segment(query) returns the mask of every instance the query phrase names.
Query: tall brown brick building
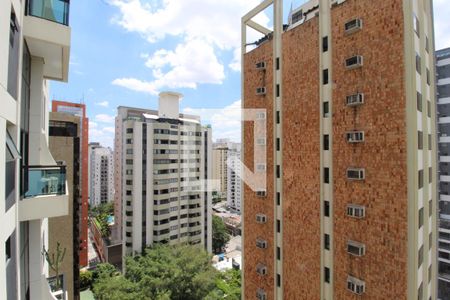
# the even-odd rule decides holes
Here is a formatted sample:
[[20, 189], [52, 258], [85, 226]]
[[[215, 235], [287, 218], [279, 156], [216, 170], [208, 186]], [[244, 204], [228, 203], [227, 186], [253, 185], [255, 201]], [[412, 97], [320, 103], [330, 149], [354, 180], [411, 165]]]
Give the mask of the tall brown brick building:
[[[264, 35], [251, 49], [245, 46], [251, 43], [243, 30], [243, 109], [266, 109], [267, 133], [265, 146], [253, 142], [260, 138], [250, 121], [243, 125], [243, 150], [245, 166], [256, 171], [254, 152], [258, 153], [260, 147], [266, 147], [265, 165], [267, 184], [263, 192], [245, 186], [243, 203], [244, 299], [436, 299], [436, 168], [434, 38], [431, 0], [312, 0], [290, 12], [288, 25], [283, 25], [282, 0], [266, 0], [242, 18], [243, 29], [250, 26]], [[273, 5], [273, 30], [256, 23], [253, 17]]]

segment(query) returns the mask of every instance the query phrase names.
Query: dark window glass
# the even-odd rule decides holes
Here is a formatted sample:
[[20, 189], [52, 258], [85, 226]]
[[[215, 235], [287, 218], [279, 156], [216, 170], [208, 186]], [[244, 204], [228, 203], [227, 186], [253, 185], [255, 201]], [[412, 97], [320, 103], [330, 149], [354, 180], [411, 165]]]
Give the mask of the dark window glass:
[[276, 167], [276, 174], [277, 178], [280, 178], [281, 173], [280, 175], [281, 171], [280, 173], [280, 167], [278, 164]]
[[330, 180], [329, 175], [329, 168], [324, 168], [324, 183], [329, 183]]
[[280, 95], [280, 86], [278, 83], [276, 86], [276, 96], [279, 97]]
[[277, 151], [280, 151], [280, 140], [278, 137], [276, 140], [276, 147]]
[[324, 215], [327, 217], [331, 216], [330, 215], [330, 206], [329, 201], [324, 201]]
[[325, 234], [324, 237], [324, 247], [326, 250], [330, 250], [330, 236], [327, 234]]
[[280, 274], [277, 274], [277, 286], [280, 287], [281, 285], [281, 278]]
[[277, 205], [280, 205], [281, 200], [281, 196], [280, 192], [277, 192], [276, 197], [277, 195]]
[[423, 174], [423, 170], [420, 170], [418, 173], [418, 187], [419, 189], [423, 188], [424, 181], [423, 178], [424, 177]]
[[324, 278], [325, 282], [330, 283], [330, 269], [327, 267], [325, 267], [324, 270]]
[[421, 56], [420, 58], [419, 54], [416, 53], [416, 69], [417, 73], [421, 74]]
[[277, 247], [277, 259], [280, 260], [281, 258], [281, 251], [280, 247]]
[[277, 232], [280, 233], [281, 231], [281, 224], [280, 220], [277, 220]]
[[276, 70], [279, 70], [280, 68], [280, 60], [278, 56], [276, 59]]
[[326, 70], [323, 70], [323, 82], [324, 86], [326, 83], [327, 85], [329, 81], [328, 74], [328, 69], [324, 69]]
[[418, 223], [419, 227], [418, 225], [419, 230], [423, 225], [424, 221], [424, 211], [423, 206], [419, 211], [418, 215], [418, 219], [419, 225]]
[[324, 102], [323, 105], [323, 117], [329, 117], [329, 102], [327, 101], [328, 102]]
[[322, 50], [323, 52], [327, 52], [328, 50], [328, 37], [326, 36], [327, 37], [323, 37], [322, 40]]
[[280, 122], [280, 113], [278, 110], [276, 113], [276, 121], [278, 125]]
[[418, 131], [418, 149], [421, 150], [423, 149], [423, 133], [422, 131]]
[[329, 135], [324, 135], [324, 141], [323, 139], [324, 146], [324, 150], [329, 150]]
[[421, 93], [417, 92], [417, 110], [421, 112], [422, 112], [422, 97]]
[[18, 86], [18, 67], [19, 59], [20, 37], [20, 32], [16, 15], [11, 7], [10, 24], [10, 31], [9, 46], [8, 69], [8, 74], [7, 91], [13, 98], [17, 100]]

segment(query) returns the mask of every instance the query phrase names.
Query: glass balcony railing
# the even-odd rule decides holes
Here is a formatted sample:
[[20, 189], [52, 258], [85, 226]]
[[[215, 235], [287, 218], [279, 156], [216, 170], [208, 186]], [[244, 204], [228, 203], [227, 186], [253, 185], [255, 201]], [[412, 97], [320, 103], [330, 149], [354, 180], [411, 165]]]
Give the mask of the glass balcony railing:
[[70, 0], [28, 0], [27, 7], [27, 14], [36, 17], [41, 18], [61, 24], [68, 26], [69, 24], [69, 14]]
[[27, 190], [25, 194], [25, 198], [27, 198], [47, 195], [64, 195], [66, 191], [66, 170], [65, 166], [30, 166], [24, 169], [27, 173], [28, 181], [28, 186]]

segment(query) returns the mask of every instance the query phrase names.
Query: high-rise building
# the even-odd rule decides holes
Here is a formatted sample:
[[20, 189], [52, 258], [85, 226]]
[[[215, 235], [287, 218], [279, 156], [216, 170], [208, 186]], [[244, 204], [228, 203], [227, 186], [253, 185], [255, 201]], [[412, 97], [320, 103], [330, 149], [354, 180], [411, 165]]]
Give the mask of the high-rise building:
[[226, 163], [228, 150], [228, 146], [229, 140], [225, 141], [217, 142], [213, 144], [212, 153], [213, 164], [212, 165], [212, 178], [214, 181], [213, 187], [213, 191], [216, 195], [215, 196], [219, 198], [226, 198], [227, 188], [227, 165]]
[[181, 94], [170, 92], [160, 93], [159, 104], [159, 111], [118, 106], [118, 114], [116, 118], [115, 158], [116, 204], [122, 213], [122, 225], [123, 254], [128, 255], [136, 252], [140, 253], [144, 247], [156, 243], [182, 243], [201, 244], [211, 253], [211, 188], [209, 180], [212, 172], [211, 127], [201, 126], [200, 117], [178, 113]]
[[[65, 255], [60, 267], [60, 272], [64, 274], [64, 283], [67, 294], [66, 300], [80, 299], [79, 264], [79, 240], [80, 198], [80, 134], [79, 130], [80, 126], [80, 118], [69, 114], [52, 112], [49, 116], [49, 142], [50, 150], [54, 158], [58, 162], [63, 162], [66, 167], [66, 176], [69, 198], [68, 215], [49, 219], [48, 223], [49, 249], [56, 249], [58, 242], [66, 250]], [[52, 269], [50, 275], [56, 275]]]
[[69, 66], [71, 29], [68, 25], [69, 11], [69, 1], [40, 1], [36, 0], [20, 1], [0, 0], [0, 144], [0, 192], [3, 199], [0, 203], [0, 299], [12, 300], [33, 299], [55, 299], [55, 294], [65, 293], [63, 290], [52, 290], [49, 284], [49, 266], [42, 254], [43, 248], [53, 254], [56, 249], [49, 247], [49, 218], [68, 215], [69, 200], [65, 166], [57, 163], [50, 153], [48, 141], [48, 80], [67, 82]]
[[[358, 299], [437, 299], [436, 156], [434, 44], [432, 8], [432, 0], [311, 0], [290, 12], [287, 26], [283, 24], [283, 0], [269, 0], [263, 2], [242, 18], [243, 109], [266, 109], [267, 136], [254, 136], [254, 122], [244, 122], [242, 150], [245, 164], [249, 169], [266, 174], [267, 183], [264, 192], [245, 186], [243, 203], [244, 299]], [[254, 17], [266, 8], [273, 13], [273, 29], [267, 28]], [[255, 43], [246, 39], [247, 26], [259, 32], [264, 36]], [[267, 150], [265, 156], [253, 155], [263, 148]], [[267, 143], [254, 143], [264, 137]]]
[[446, 299], [450, 294], [450, 175], [450, 82], [450, 48], [436, 51], [437, 94], [438, 96], [437, 108], [438, 120], [439, 144], [438, 148], [440, 177], [439, 180], [439, 213], [438, 260], [439, 264], [438, 291], [438, 295], [440, 299]]
[[233, 210], [237, 212], [241, 212], [241, 200], [242, 186], [241, 173], [242, 171], [240, 167], [241, 155], [241, 148], [240, 144], [236, 143], [228, 143], [227, 158], [227, 165], [226, 163], [227, 171], [227, 206]]
[[79, 254], [81, 267], [87, 266], [88, 262], [88, 251], [87, 247], [88, 239], [88, 207], [89, 187], [88, 154], [88, 127], [89, 121], [87, 117], [85, 104], [75, 103], [63, 101], [58, 101], [52, 100], [52, 112], [62, 112], [76, 116], [80, 118], [80, 136], [81, 158], [81, 179], [80, 183], [81, 189], [81, 207], [80, 230], [80, 252]]
[[89, 143], [89, 191], [90, 189], [89, 204], [93, 206], [114, 201], [114, 177], [113, 168], [114, 164], [113, 159], [113, 153], [111, 149], [106, 147], [102, 147], [99, 143]]

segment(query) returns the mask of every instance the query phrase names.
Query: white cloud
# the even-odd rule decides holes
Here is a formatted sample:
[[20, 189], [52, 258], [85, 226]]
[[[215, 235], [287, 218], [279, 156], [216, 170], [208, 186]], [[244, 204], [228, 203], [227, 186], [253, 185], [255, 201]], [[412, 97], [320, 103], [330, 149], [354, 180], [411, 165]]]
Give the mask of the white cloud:
[[114, 135], [114, 127], [103, 127], [99, 126], [96, 122], [89, 121], [89, 142], [98, 142], [103, 146], [109, 147], [113, 147]]
[[110, 106], [109, 105], [109, 102], [107, 101], [103, 101], [101, 102], [96, 102], [95, 104], [99, 106], [106, 107]]
[[448, 0], [434, 0], [433, 3], [434, 7], [435, 27], [435, 33], [436, 51], [444, 48], [450, 47], [450, 22], [448, 21], [448, 17], [450, 14], [450, 6]]
[[241, 100], [238, 100], [222, 109], [203, 109], [185, 108], [182, 112], [189, 114], [200, 115], [202, 120], [202, 124], [206, 124], [210, 123], [212, 128], [213, 138], [215, 140], [222, 138], [227, 138], [235, 142], [241, 142]]
[[99, 114], [95, 116], [94, 120], [98, 122], [105, 123], [113, 123], [115, 121], [115, 117], [111, 115], [103, 114]]
[[233, 59], [229, 65], [230, 69], [234, 70], [232, 71], [240, 72], [241, 70], [241, 48], [239, 47], [240, 48], [236, 48], [233, 53]]
[[[134, 78], [121, 78], [114, 80], [113, 84], [128, 88], [137, 91], [155, 94], [162, 88], [196, 88], [198, 84], [221, 84], [225, 78], [223, 62], [218, 59], [218, 53], [232, 51], [234, 58], [225, 64], [234, 71], [240, 71], [240, 31], [241, 17], [252, 8], [259, 4], [261, 0], [193, 0], [185, 1], [173, 0], [155, 1], [133, 0], [109, 0], [109, 3], [118, 8], [120, 12], [112, 21], [130, 32], [138, 33], [150, 43], [155, 43], [169, 37], [177, 37], [181, 40], [173, 50], [161, 49], [152, 54], [140, 54], [141, 58], [146, 59], [146, 66], [152, 68], [153, 82]], [[261, 14], [256, 17], [263, 25], [269, 24], [269, 19], [265, 14]]]
[[98, 124], [96, 122], [90, 121], [89, 122], [89, 128], [90, 130], [94, 128], [97, 128]]
[[103, 129], [105, 132], [112, 133], [114, 134], [115, 132], [115, 128], [113, 127], [104, 127]]

